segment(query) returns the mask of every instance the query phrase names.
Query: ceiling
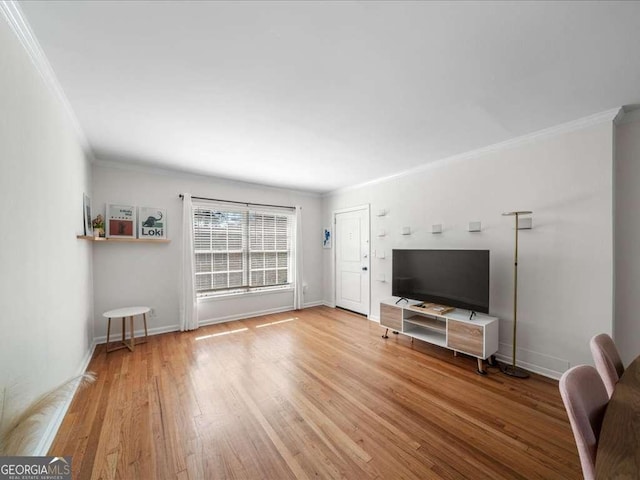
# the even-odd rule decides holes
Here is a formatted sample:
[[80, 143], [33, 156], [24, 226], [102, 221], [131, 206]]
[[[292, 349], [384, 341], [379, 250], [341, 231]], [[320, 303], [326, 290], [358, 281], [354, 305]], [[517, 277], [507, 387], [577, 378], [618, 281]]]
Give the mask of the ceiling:
[[26, 1], [19, 4], [53, 68], [97, 159], [140, 164], [306, 191], [322, 193], [384, 177], [431, 162], [624, 105], [640, 103], [640, 2], [248, 2]]

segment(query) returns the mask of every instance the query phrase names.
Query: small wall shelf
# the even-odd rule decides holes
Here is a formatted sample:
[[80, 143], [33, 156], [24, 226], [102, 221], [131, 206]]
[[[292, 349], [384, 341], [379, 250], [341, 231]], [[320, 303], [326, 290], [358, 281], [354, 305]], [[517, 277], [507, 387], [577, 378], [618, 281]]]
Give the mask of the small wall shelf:
[[171, 241], [168, 239], [148, 239], [128, 238], [98, 237], [83, 235], [77, 235], [76, 238], [96, 242], [117, 242], [140, 243], [168, 243]]

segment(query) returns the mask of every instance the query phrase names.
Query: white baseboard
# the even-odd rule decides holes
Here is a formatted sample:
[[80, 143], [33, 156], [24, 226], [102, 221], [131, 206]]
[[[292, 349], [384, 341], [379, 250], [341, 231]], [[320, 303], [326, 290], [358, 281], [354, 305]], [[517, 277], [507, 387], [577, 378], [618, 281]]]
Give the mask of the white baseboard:
[[[79, 380], [63, 403], [55, 410], [51, 418], [42, 435], [33, 455], [38, 456], [42, 456], [46, 455], [51, 447], [62, 422], [68, 410], [80, 384]], [[94, 340], [85, 354], [77, 372], [78, 377], [85, 372], [93, 356], [97, 342]], [[58, 452], [53, 455], [63, 454]]]
[[[169, 326], [165, 326], [150, 328], [148, 330], [148, 334], [149, 336], [162, 334], [177, 331], [179, 331], [179, 325], [171, 325]], [[102, 344], [106, 343], [106, 335], [102, 335], [94, 339], [94, 344]], [[144, 329], [134, 330], [134, 336], [137, 338], [144, 336]], [[121, 332], [111, 334], [111, 341], [118, 341], [121, 337]], [[128, 338], [128, 330], [126, 333]]]
[[[558, 380], [569, 367], [569, 361], [526, 349], [517, 348], [516, 365], [524, 369], [552, 379]], [[512, 344], [499, 343], [499, 350], [496, 354], [496, 358], [500, 361], [510, 364], [512, 361]]]
[[[232, 315], [217, 318], [207, 319], [199, 321], [199, 326], [203, 326], [250, 318], [271, 314], [284, 312], [293, 310], [292, 306], [282, 307]], [[181, 330], [178, 325], [157, 327], [148, 329], [149, 336], [162, 334]], [[95, 337], [94, 344], [102, 344], [106, 343], [106, 335]], [[303, 308], [308, 308], [323, 305], [323, 301], [306, 303]], [[144, 336], [144, 329], [133, 330], [136, 338]], [[114, 340], [120, 339], [120, 332], [111, 335]]]
[[203, 326], [226, 322], [251, 318], [270, 314], [281, 313], [293, 310], [293, 306], [285, 306], [276, 308], [238, 314], [222, 317], [204, 320], [199, 321], [199, 326]]
[[322, 301], [322, 305], [326, 306], [330, 308], [336, 308], [336, 307], [335, 303], [333, 303], [326, 301]]
[[[555, 380], [559, 380], [562, 374], [561, 372], [550, 370], [540, 366], [517, 360], [516, 365], [526, 370]], [[511, 364], [512, 361], [510, 356], [505, 356], [499, 353], [496, 353], [496, 359], [501, 362]]]
[[379, 316], [374, 315], [370, 315], [369, 314], [368, 319], [375, 322], [380, 323], [380, 319]]
[[95, 350], [97, 343], [95, 339], [94, 339], [88, 351], [85, 355], [81, 364], [78, 374], [81, 374], [85, 372], [89, 365], [95, 351]]
[[309, 302], [304, 304], [303, 307], [304, 308], [310, 308], [324, 305], [324, 302], [322, 301], [317, 301], [315, 302]]

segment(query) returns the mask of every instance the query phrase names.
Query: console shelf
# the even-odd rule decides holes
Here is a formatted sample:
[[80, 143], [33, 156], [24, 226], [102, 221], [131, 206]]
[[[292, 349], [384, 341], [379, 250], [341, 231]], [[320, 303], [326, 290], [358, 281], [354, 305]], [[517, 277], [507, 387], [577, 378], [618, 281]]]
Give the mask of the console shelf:
[[478, 373], [485, 374], [483, 359], [488, 359], [498, 351], [498, 318], [483, 314], [477, 314], [470, 319], [471, 312], [457, 308], [442, 314], [430, 310], [417, 307], [421, 302], [401, 300], [404, 305], [396, 305], [397, 297], [380, 302], [380, 324], [388, 329], [383, 338], [388, 338], [387, 334], [389, 329], [395, 332], [399, 333], [458, 352], [464, 353], [477, 358], [478, 366]]
[[440, 333], [444, 335], [446, 334], [446, 321], [433, 318], [425, 317], [418, 315], [410, 317], [405, 317], [404, 320], [405, 324], [410, 324]]
[[433, 344], [443, 347], [446, 347], [446, 334], [431, 330], [420, 328], [414, 325], [413, 326], [409, 325], [402, 333], [411, 337]]

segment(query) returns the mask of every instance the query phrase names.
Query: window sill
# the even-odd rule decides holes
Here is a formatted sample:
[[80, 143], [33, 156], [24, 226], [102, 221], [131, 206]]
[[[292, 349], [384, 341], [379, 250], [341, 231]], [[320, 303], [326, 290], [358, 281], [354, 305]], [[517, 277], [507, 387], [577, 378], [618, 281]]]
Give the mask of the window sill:
[[271, 289], [243, 292], [227, 293], [201, 296], [197, 297], [197, 302], [202, 303], [219, 301], [228, 300], [234, 298], [240, 298], [250, 296], [259, 296], [293, 292], [294, 290], [293, 286], [290, 287]]

